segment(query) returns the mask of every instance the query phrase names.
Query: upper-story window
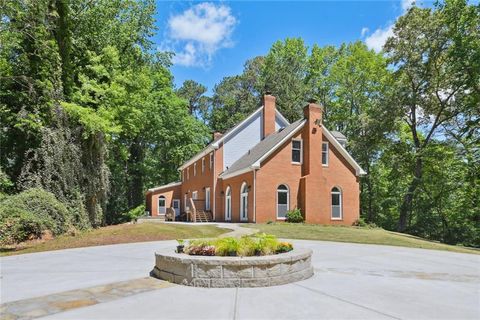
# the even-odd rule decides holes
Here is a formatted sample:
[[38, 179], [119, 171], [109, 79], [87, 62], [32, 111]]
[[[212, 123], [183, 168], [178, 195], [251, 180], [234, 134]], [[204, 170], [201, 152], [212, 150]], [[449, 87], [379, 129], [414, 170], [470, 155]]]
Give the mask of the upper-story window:
[[181, 174], [181, 181], [184, 182], [184, 173], [182, 169]]
[[323, 142], [322, 145], [322, 165], [324, 166], [328, 166], [329, 162], [329, 146], [328, 142]]
[[213, 153], [210, 153], [209, 158], [210, 166], [210, 170], [212, 170], [213, 166]]
[[197, 163], [194, 163], [193, 170], [194, 177], [195, 175], [196, 177], [197, 167]]
[[292, 140], [292, 163], [296, 163], [300, 164], [302, 161], [302, 140], [299, 140], [296, 139]]
[[202, 158], [202, 175], [204, 173], [205, 169], [205, 158]]
[[189, 167], [186, 169], [187, 173], [187, 180], [189, 180], [189, 174], [190, 168]]

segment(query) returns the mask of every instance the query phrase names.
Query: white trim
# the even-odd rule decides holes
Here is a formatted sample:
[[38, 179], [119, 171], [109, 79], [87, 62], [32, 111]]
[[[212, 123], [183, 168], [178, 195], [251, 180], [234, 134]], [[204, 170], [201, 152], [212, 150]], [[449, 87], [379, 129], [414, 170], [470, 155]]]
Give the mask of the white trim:
[[252, 170], [259, 169], [261, 166], [261, 162], [269, 156], [277, 149], [281, 146], [295, 134], [301, 129], [306, 122], [306, 120], [303, 120], [301, 124], [285, 137], [274, 146], [266, 153], [252, 165], [246, 168], [239, 170], [226, 174], [221, 174], [218, 178], [225, 179], [226, 179], [237, 176], [241, 174], [246, 173]]
[[283, 121], [287, 123], [288, 126], [290, 123], [283, 115], [284, 114], [282, 114], [276, 109], [275, 108], [276, 113], [275, 114], [279, 116], [281, 119]]
[[[331, 188], [330, 194], [331, 220], [343, 220], [343, 192], [341, 188], [336, 186], [335, 186]], [[334, 194], [338, 194], [339, 196], [339, 203], [340, 213], [340, 217], [333, 217], [333, 211], [332, 196]], [[334, 191], [336, 192], [331, 191], [335, 188], [339, 190], [340, 191]]]
[[[239, 210], [240, 216], [240, 221], [248, 221], [248, 186], [246, 182], [244, 181], [241, 186], [240, 191], [240, 212]], [[245, 197], [246, 199], [246, 205], [244, 208], [243, 203]], [[242, 191], [244, 188], [245, 187], [247, 188], [246, 192], [242, 192]], [[245, 217], [241, 217], [244, 215], [245, 215]]]
[[196, 190], [192, 192], [192, 198], [193, 200], [197, 200], [198, 198], [198, 191]]
[[164, 185], [153, 188], [147, 190], [147, 194], [148, 193], [154, 192], [165, 188], [176, 186], [178, 186], [182, 184], [182, 182], [174, 182], [172, 183], [171, 183]]
[[247, 168], [240, 170], [224, 175], [223, 174], [218, 178], [225, 179], [223, 180], [236, 176], [241, 175], [241, 174], [249, 172], [253, 170], [253, 168], [251, 167], [247, 167]]
[[[206, 187], [205, 190], [205, 209], [206, 211], [210, 211], [211, 209], [211, 192], [210, 187]], [[208, 197], [207, 195], [208, 192]], [[208, 203], [208, 208], [207, 206]]]
[[172, 208], [173, 208], [175, 212], [175, 216], [177, 216], [177, 214], [175, 210], [175, 203], [179, 204], [178, 205], [178, 212], [180, 215], [181, 211], [180, 213], [181, 209], [181, 200], [179, 199], [172, 199]]
[[287, 213], [290, 209], [290, 190], [289, 186], [285, 183], [282, 183], [278, 185], [276, 191], [276, 204], [275, 202], [276, 208], [276, 219], [279, 220], [286, 220], [286, 217], [279, 217], [278, 214], [278, 200], [279, 186], [283, 185], [284, 186], [288, 189], [286, 190], [287, 191], [283, 190], [281, 192], [287, 193]]
[[228, 137], [234, 133], [235, 133], [237, 129], [241, 127], [242, 125], [250, 120], [254, 117], [256, 116], [256, 114], [260, 112], [263, 108], [263, 106], [262, 106], [259, 108], [242, 121], [236, 125], [230, 130], [226, 132], [223, 136], [212, 144], [212, 145], [214, 148], [218, 148], [219, 147], [221, 142], [222, 142]]
[[[294, 164], [302, 164], [303, 162], [303, 140], [300, 138], [295, 138], [291, 140], [291, 158], [292, 158], [293, 152], [293, 142], [296, 141], [300, 142], [300, 150], [299, 148], [300, 154], [300, 160], [299, 162], [295, 161], [292, 160], [294, 159], [291, 159], [291, 163]], [[297, 150], [296, 148], [295, 150]]]
[[[184, 164], [179, 167], [179, 170], [181, 170], [195, 162], [203, 156], [214, 150], [218, 149], [220, 145], [220, 143], [237, 131], [237, 129], [250, 120], [258, 113], [263, 109], [263, 105], [255, 111], [242, 121], [236, 125], [230, 130], [225, 133], [221, 138], [209, 145], [190, 159], [185, 162]], [[286, 120], [281, 113], [279, 113], [282, 118]]]
[[261, 162], [267, 158], [269, 156], [281, 146], [294, 135], [303, 127], [306, 122], [305, 118], [298, 126], [297, 128], [296, 128], [279, 142], [266, 153], [258, 160], [251, 167], [260, 168]]
[[[224, 217], [225, 221], [231, 221], [232, 219], [232, 205], [231, 192], [232, 194], [231, 187], [229, 186], [227, 186], [227, 188], [225, 192], [225, 208]], [[227, 205], [229, 201], [229, 206], [230, 210], [227, 210], [228, 206]], [[227, 219], [227, 212], [229, 213], [229, 217]], [[228, 194], [228, 191], [230, 191], [230, 194]]]
[[[329, 166], [329, 142], [326, 142], [322, 141], [321, 158], [322, 166], [327, 167]], [[324, 165], [323, 160], [323, 153], [324, 153], [323, 149], [323, 145], [327, 145], [326, 156], [326, 162]]]
[[330, 143], [334, 144], [333, 145], [347, 161], [350, 164], [354, 167], [357, 176], [361, 176], [366, 175], [366, 173], [358, 164], [348, 152], [335, 138], [326, 127], [322, 125], [324, 135], [326, 136]]
[[256, 223], [256, 169], [254, 169], [253, 172], [253, 223]]
[[[158, 198], [157, 207], [157, 215], [162, 215], [166, 214], [166, 197], [164, 195], [160, 195]], [[160, 200], [163, 200], [164, 205], [162, 206], [160, 206]], [[160, 208], [163, 208], [163, 212], [160, 212]]]
[[191, 158], [178, 168], [178, 170], [182, 170], [189, 166], [198, 160], [203, 156], [216, 149], [216, 148], [211, 145], [208, 145], [208, 146]]

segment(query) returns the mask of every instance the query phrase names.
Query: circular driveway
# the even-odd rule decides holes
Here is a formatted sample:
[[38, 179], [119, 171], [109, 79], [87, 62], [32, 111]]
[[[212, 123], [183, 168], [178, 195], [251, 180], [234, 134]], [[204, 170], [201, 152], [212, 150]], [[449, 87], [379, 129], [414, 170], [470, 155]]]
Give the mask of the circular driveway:
[[3, 315], [27, 318], [58, 319], [170, 319], [174, 318], [207, 319], [258, 319], [262, 318], [291, 319], [480, 319], [480, 255], [475, 255], [397, 247], [314, 241], [291, 240], [295, 245], [313, 249], [312, 261], [316, 274], [310, 279], [292, 284], [268, 288], [214, 289], [193, 288], [169, 284], [147, 277], [154, 264], [154, 251], [160, 248], [176, 246], [176, 241], [162, 241], [73, 249], [29, 254], [0, 258], [1, 268], [1, 304], [0, 311]]

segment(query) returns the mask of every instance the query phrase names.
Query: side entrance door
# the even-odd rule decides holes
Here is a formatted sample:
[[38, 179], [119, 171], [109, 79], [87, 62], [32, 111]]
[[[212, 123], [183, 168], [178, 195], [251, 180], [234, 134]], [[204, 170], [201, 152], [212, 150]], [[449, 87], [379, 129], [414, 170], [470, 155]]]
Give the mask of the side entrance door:
[[173, 203], [172, 203], [174, 211], [175, 211], [175, 215], [178, 216], [180, 215], [180, 200], [178, 199], [173, 199]]
[[166, 212], [166, 200], [164, 196], [160, 196], [158, 200], [158, 214], [161, 215], [165, 214]]

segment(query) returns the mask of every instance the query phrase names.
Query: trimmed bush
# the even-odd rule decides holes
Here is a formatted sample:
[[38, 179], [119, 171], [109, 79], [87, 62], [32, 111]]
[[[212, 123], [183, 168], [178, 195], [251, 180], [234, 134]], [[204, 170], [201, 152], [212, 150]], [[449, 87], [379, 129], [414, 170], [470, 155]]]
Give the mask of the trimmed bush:
[[289, 210], [286, 215], [286, 220], [287, 222], [296, 223], [300, 223], [304, 222], [304, 219], [300, 209], [296, 208], [292, 210]]
[[21, 242], [30, 239], [40, 237], [43, 231], [50, 230], [53, 235], [59, 235], [64, 233], [72, 226], [72, 222], [70, 218], [71, 214], [63, 203], [57, 200], [53, 194], [38, 188], [32, 188], [15, 195], [4, 197], [0, 203], [0, 230], [2, 230], [0, 237], [0, 241], [4, 244], [11, 244]]
[[189, 245], [185, 247], [184, 252], [190, 255], [203, 255], [210, 256], [214, 255], [219, 256], [245, 256], [268, 255], [287, 252], [292, 250], [293, 246], [287, 242], [279, 242], [275, 236], [266, 234], [258, 234], [260, 235], [249, 236], [245, 236], [239, 239], [231, 237], [222, 238], [214, 240], [193, 240], [189, 242]]

